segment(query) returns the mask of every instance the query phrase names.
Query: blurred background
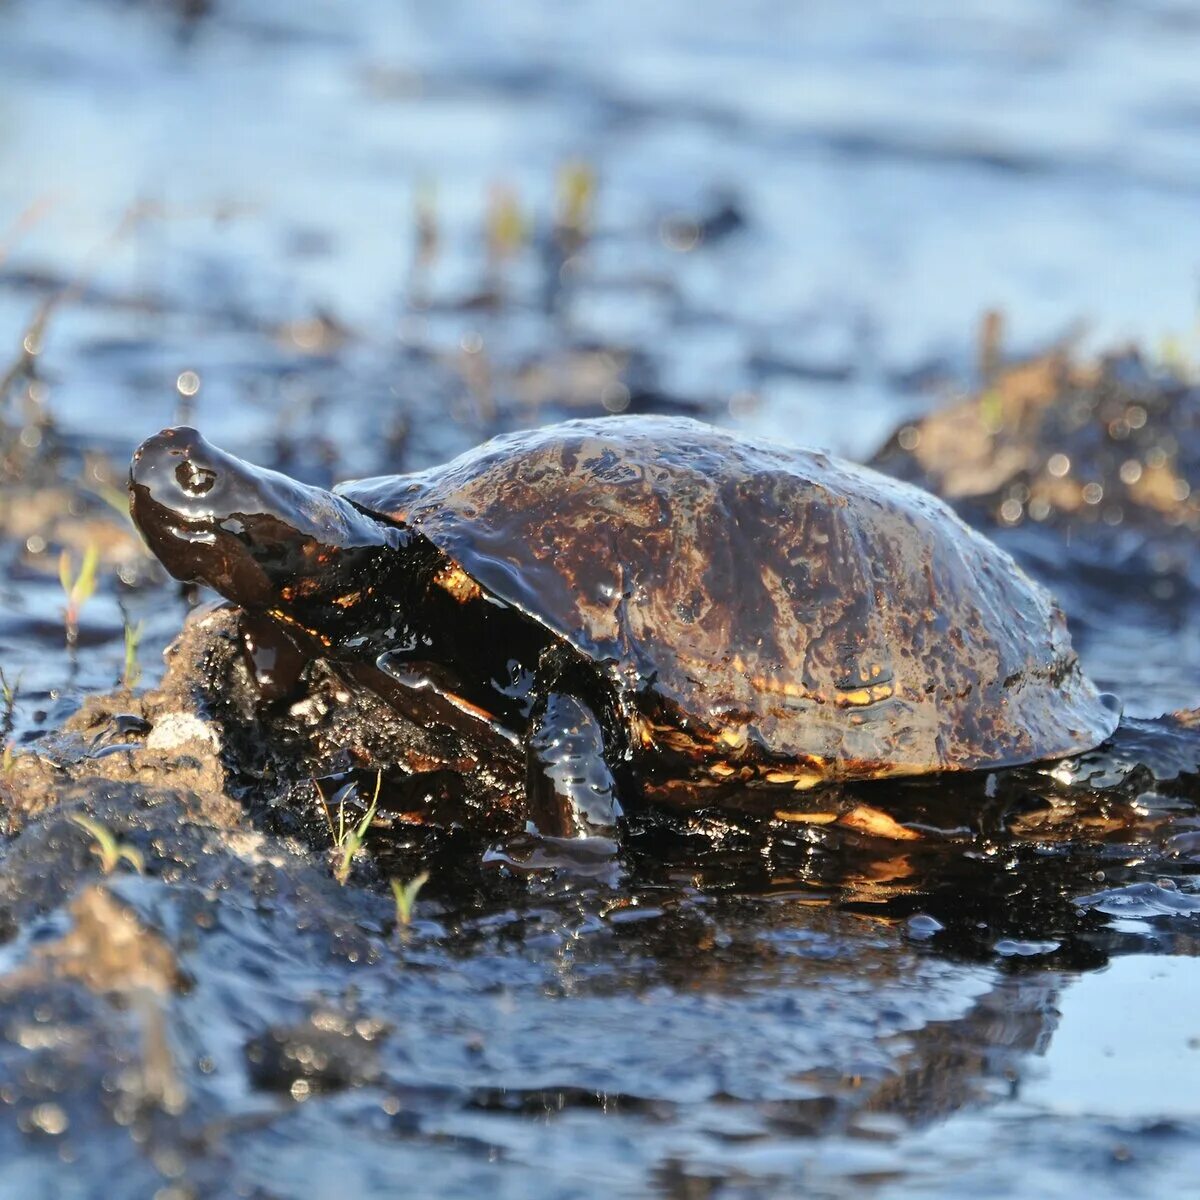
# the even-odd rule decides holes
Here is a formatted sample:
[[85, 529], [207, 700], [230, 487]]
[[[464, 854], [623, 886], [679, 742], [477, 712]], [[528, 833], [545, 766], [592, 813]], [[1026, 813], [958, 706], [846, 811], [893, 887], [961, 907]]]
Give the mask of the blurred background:
[[[1006, 349], [1038, 349], [1083, 323], [1097, 346], [1138, 337], [1148, 349], [1194, 349], [1200, 252], [1200, 79], [1195, 5], [1145, 2], [783, 4], [421, 3], [246, 0], [4, 0], [0, 8], [0, 321], [12, 353], [38, 299], [75, 280], [87, 285], [47, 323], [42, 345], [49, 405], [67, 426], [138, 436], [172, 418], [176, 377], [197, 373], [196, 419], [248, 450], [282, 432], [331, 438], [349, 470], [360, 470], [364, 434], [407, 425], [413, 458], [440, 457], [445, 447], [429, 420], [528, 420], [518, 409], [548, 403], [620, 408], [625, 388], [763, 430], [865, 457], [905, 412], [929, 407], [931, 387], [971, 382], [980, 315], [1004, 312]], [[581, 356], [600, 347], [613, 362]]]

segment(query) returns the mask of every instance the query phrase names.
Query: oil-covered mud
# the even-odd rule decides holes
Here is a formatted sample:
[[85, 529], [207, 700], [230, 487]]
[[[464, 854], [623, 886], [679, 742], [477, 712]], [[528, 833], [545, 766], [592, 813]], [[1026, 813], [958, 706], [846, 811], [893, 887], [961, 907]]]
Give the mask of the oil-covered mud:
[[[1104, 1179], [1112, 1163], [1194, 1156], [1194, 1114], [1173, 1112], [1191, 1091], [1144, 1068], [1148, 1098], [1087, 1096], [1089, 1118], [1046, 1112], [1056, 1092], [1042, 1077], [1071, 988], [1121, 954], [1186, 953], [1200, 901], [1188, 884], [1200, 837], [1200, 723], [1186, 718], [1126, 722], [1107, 749], [1063, 765], [980, 776], [965, 785], [862, 785], [858, 795], [921, 837], [910, 841], [719, 814], [646, 813], [630, 831], [622, 878], [596, 881], [531, 854], [518, 817], [494, 803], [505, 781], [422, 776], [410, 766], [431, 750], [428, 733], [312, 666], [303, 701], [263, 710], [235, 609], [197, 614], [172, 650], [162, 689], [92, 698], [59, 732], [19, 757], [6, 778], [12, 832], [0, 894], [6, 942], [0, 961], [2, 1144], [13, 1194], [100, 1194], [116, 1170], [125, 1194], [306, 1195], [399, 1187], [419, 1171], [437, 1191], [505, 1194], [776, 1194], [802, 1180], [817, 1195], [902, 1181], [928, 1194], [927, 1130], [1002, 1114], [953, 1155], [953, 1170], [987, 1174], [993, 1157], [1023, 1143], [1049, 1170], [1082, 1136], [1088, 1156], [1075, 1170]], [[339, 886], [329, 801], [338, 795], [357, 821], [379, 762], [391, 763], [370, 847]], [[385, 881], [430, 874], [411, 924], [400, 923]], [[94, 821], [141, 866], [102, 874], [95, 830]]]
[[[1166, 6], [891, 9], [861, 30], [840, 13], [767, 6], [759, 27], [732, 9], [505, 6], [353, 7], [8, 1], [0, 20], [0, 508], [0, 816], [0, 1194], [24, 1197], [425, 1195], [726, 1197], [1188, 1195], [1200, 1173], [1200, 1023], [1195, 1012], [1200, 846], [1200, 568], [1195, 545], [1200, 433], [1187, 343], [1139, 357], [1054, 353], [1018, 368], [994, 318], [973, 358], [962, 315], [1004, 301], [1019, 343], [1046, 346], [1077, 313], [1153, 339], [1188, 319], [1195, 260], [1195, 76], [1189, 14]], [[428, 467], [502, 430], [615, 411], [682, 413], [863, 459], [938, 492], [1060, 599], [1086, 672], [1127, 706], [1113, 741], [1081, 758], [955, 779], [855, 784], [838, 802], [887, 814], [857, 829], [731, 809], [637, 813], [616, 867], [525, 836], [517, 774], [312, 664], [301, 673], [238, 615], [165, 579], [120, 510], [129, 452], [163, 424], [194, 422], [238, 453], [313, 483]], [[347, 848], [379, 790], [362, 848]]]

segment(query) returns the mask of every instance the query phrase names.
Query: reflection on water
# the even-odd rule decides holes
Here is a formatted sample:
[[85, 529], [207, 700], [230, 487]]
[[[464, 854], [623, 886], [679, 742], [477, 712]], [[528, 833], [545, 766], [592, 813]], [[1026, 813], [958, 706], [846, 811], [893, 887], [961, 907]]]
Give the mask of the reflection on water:
[[1198, 1044], [1195, 1025], [1179, 1019], [1178, 998], [1200, 983], [1200, 963], [1195, 957], [1126, 958], [1117, 959], [1104, 971], [1078, 979], [1062, 1002], [1062, 1026], [1023, 1089], [1023, 1100], [1067, 1115], [1146, 1120], [1196, 1118], [1200, 1106], [1196, 1089]]
[[[395, 5], [161, 5], [12, 0], [0, 7], [0, 379], [4, 379], [0, 666], [20, 686], [4, 732], [23, 745], [123, 674], [123, 625], [141, 622], [146, 683], [185, 610], [107, 507], [131, 446], [159, 425], [189, 416], [217, 441], [316, 481], [427, 465], [503, 427], [606, 411], [682, 411], [866, 458], [893, 427], [922, 415], [974, 369], [969, 327], [986, 307], [1005, 308], [1016, 347], [1042, 344], [1084, 314], [1101, 338], [1187, 329], [1194, 316], [1196, 149], [1195, 15], [1172, 4], [878, 5], [867, 15], [832, 6]], [[861, 796], [924, 834], [905, 844], [707, 814], [649, 822], [632, 832], [626, 880], [614, 891], [481, 866], [489, 841], [458, 827], [394, 830], [366, 887], [334, 886], [323, 860], [270, 831], [279, 814], [228, 841], [203, 811], [126, 786], [90, 793], [89, 804], [147, 855], [148, 877], [112, 876], [112, 891], [171, 952], [188, 983], [152, 1002], [49, 981], [44, 963], [72, 961], [78, 883], [96, 872], [85, 838], [53, 813], [8, 845], [1, 885], [0, 1190], [17, 1195], [154, 1194], [300, 1196], [413, 1189], [445, 1194], [730, 1196], [1187, 1194], [1199, 1169], [1194, 1100], [1198, 728], [1185, 719], [1127, 721], [1113, 746], [1072, 764], [956, 781], [874, 784]], [[1061, 597], [1093, 673], [1141, 715], [1196, 704], [1195, 545], [1171, 539], [1172, 570], [1158, 572], [1146, 545], [995, 516], [993, 532]], [[84, 609], [76, 654], [63, 653], [57, 552], [104, 538], [101, 589]], [[147, 1030], [161, 1033], [188, 1100], [171, 1114], [146, 1089]], [[392, 937], [385, 878], [433, 871], [408, 940]], [[1172, 354], [1195, 361], [1186, 332]], [[1167, 432], [1194, 447], [1194, 425]]]

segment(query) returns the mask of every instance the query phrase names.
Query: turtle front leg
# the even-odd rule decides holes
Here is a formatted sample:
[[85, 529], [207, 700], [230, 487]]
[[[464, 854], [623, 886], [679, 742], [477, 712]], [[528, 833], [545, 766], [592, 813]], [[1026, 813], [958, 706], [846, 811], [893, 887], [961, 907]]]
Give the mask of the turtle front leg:
[[535, 707], [526, 739], [527, 793], [530, 819], [543, 837], [615, 839], [622, 812], [617, 795], [616, 782], [605, 756], [605, 741], [602, 725], [591, 706], [568, 691], [550, 690]]

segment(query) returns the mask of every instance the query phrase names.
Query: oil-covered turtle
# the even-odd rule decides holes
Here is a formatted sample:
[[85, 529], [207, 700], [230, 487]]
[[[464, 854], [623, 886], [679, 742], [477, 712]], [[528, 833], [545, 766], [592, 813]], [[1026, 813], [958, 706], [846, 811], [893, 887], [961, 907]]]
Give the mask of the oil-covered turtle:
[[443, 721], [525, 754], [531, 817], [542, 833], [610, 833], [620, 815], [620, 799], [655, 788], [704, 803], [762, 788], [777, 806], [781, 792], [833, 781], [1004, 766], [1075, 754], [1103, 742], [1117, 724], [1113, 705], [1082, 674], [1059, 608], [1006, 554], [921, 490], [816, 452], [772, 446], [685, 419], [624, 417], [572, 422], [499, 437], [434, 470], [342, 484], [334, 494], [246, 464], [183, 427], [152, 436], [134, 455], [130, 481], [132, 515], [156, 555], [176, 578], [203, 581], [248, 611], [273, 617], [307, 652], [319, 654], [423, 720]]

